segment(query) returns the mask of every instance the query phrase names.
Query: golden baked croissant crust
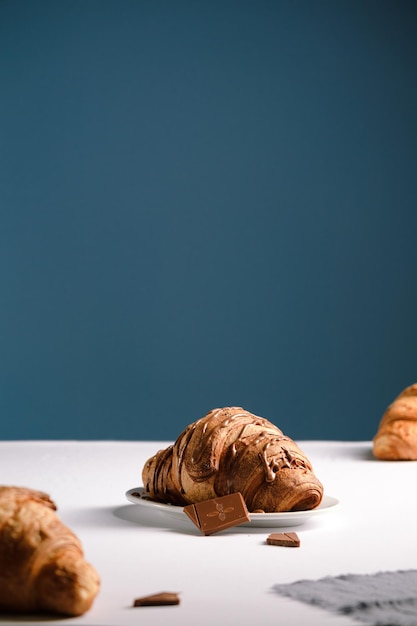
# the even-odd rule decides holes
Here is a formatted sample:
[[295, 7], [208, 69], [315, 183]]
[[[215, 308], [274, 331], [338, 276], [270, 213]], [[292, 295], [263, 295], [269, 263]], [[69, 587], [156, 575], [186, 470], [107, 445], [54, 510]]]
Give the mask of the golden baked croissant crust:
[[21, 487], [0, 486], [0, 612], [29, 614], [34, 613], [51, 613], [68, 616], [77, 616], [87, 612], [99, 590], [99, 578], [94, 568], [84, 560], [81, 543], [72, 531], [63, 524], [55, 512], [56, 506], [46, 493]]
[[417, 384], [413, 384], [402, 391], [396, 399], [388, 407], [382, 417], [376, 434], [373, 440], [373, 452], [375, 457], [382, 460], [417, 460]]
[[236, 492], [241, 492], [249, 511], [281, 512], [313, 509], [320, 504], [323, 494], [323, 486], [314, 474], [310, 461], [293, 440], [284, 435], [282, 431], [269, 421], [253, 414], [240, 407], [227, 407], [210, 411], [207, 415], [188, 426], [171, 446], [158, 452], [146, 462], [142, 472], [142, 477], [146, 492], [152, 499], [183, 506]]

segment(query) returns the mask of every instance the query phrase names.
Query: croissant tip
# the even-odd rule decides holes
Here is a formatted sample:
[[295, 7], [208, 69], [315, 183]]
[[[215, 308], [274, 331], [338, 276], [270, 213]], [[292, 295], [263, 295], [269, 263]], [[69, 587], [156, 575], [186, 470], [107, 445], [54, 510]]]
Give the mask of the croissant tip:
[[378, 434], [374, 437], [372, 450], [375, 458], [384, 461], [413, 461], [417, 460], [417, 448], [414, 447], [402, 438], [392, 432], [388, 434]]

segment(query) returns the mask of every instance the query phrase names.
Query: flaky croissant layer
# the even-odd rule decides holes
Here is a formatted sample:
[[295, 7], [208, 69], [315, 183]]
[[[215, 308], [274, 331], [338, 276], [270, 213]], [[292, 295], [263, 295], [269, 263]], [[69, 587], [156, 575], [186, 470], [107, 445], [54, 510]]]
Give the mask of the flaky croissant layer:
[[388, 407], [382, 417], [376, 434], [373, 440], [373, 453], [375, 457], [381, 460], [417, 460], [417, 383], [406, 387]]
[[142, 477], [146, 492], [153, 499], [182, 506], [238, 492], [242, 494], [249, 511], [277, 512], [313, 509], [319, 505], [323, 496], [323, 486], [314, 474], [310, 461], [293, 440], [285, 435], [274, 424], [239, 407], [225, 407], [211, 410], [207, 415], [188, 426], [171, 446], [158, 452], [146, 462], [142, 472]]
[[92, 565], [85, 561], [80, 541], [72, 531], [62, 523], [56, 513], [56, 506], [47, 494], [22, 487], [0, 486], [0, 612], [28, 614], [37, 613], [50, 613], [67, 616], [78, 616], [86, 612], [91, 606], [99, 590], [100, 582], [99, 577]]

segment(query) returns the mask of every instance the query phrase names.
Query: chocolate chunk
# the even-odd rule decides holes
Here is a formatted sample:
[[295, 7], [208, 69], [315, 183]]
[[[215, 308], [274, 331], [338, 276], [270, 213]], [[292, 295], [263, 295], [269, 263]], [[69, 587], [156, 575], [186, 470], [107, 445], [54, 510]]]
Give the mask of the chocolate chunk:
[[155, 594], [138, 598], [134, 600], [133, 607], [148, 606], [155, 606], [174, 605], [178, 605], [180, 602], [179, 597], [177, 593], [169, 592], [163, 592]]
[[269, 535], [266, 541], [269, 545], [273, 545], [291, 547], [300, 547], [300, 540], [298, 536], [295, 532], [288, 532], [286, 533], [273, 533]]
[[250, 517], [244, 500], [240, 492], [185, 506], [183, 510], [204, 535], [210, 535], [234, 526], [250, 521]]

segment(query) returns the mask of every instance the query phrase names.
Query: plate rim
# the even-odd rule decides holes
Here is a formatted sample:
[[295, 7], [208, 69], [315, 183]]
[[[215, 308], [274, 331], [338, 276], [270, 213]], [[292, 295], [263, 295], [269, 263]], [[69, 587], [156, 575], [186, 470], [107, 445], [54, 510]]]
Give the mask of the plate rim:
[[[323, 514], [334, 509], [340, 505], [340, 500], [327, 494], [323, 494], [322, 502], [314, 509], [298, 511], [259, 513], [253, 513], [249, 512], [251, 523], [264, 523], [269, 521], [274, 522], [297, 519], [306, 520], [313, 516]], [[182, 513], [186, 516], [183, 510], [183, 506], [160, 502], [153, 500], [131, 495], [135, 492], [145, 493], [144, 486], [130, 488], [125, 493], [127, 500], [134, 504], [145, 506], [176, 515]]]

